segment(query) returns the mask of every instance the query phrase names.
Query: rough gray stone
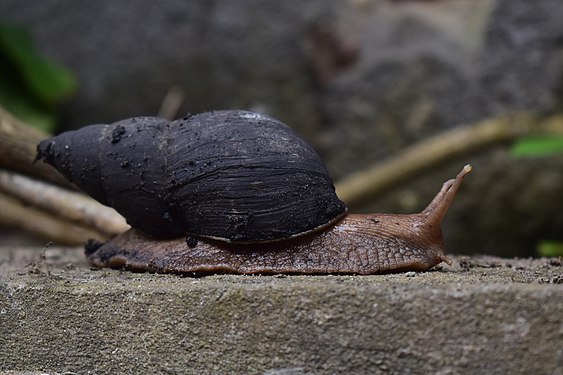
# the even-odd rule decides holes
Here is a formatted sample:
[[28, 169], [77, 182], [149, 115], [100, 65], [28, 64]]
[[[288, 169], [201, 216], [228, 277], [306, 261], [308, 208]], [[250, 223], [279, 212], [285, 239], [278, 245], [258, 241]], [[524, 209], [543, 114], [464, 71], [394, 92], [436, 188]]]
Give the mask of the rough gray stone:
[[168, 275], [138, 274], [107, 270], [91, 270], [84, 264], [80, 249], [48, 248], [45, 253], [45, 260], [24, 266], [41, 254], [41, 249], [2, 249], [3, 258], [0, 273], [0, 370], [89, 373], [293, 374], [377, 373], [498, 374], [515, 373], [561, 374], [563, 367], [563, 294], [562, 259], [517, 260], [488, 257], [454, 257], [456, 266], [426, 273], [384, 275], [364, 277], [346, 276], [306, 277], [220, 275], [194, 279]]

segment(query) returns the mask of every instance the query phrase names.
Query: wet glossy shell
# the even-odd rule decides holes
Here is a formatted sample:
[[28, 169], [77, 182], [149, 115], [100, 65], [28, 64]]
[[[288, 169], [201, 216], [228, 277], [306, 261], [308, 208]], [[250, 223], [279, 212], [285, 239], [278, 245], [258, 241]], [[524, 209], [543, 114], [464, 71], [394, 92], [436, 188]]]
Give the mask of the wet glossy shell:
[[48, 139], [38, 144], [38, 157], [53, 165], [71, 181], [100, 202], [113, 207], [124, 216], [132, 226], [154, 237], [171, 237], [189, 234], [215, 238], [234, 242], [254, 242], [278, 240], [303, 234], [330, 224], [345, 214], [346, 208], [335, 194], [333, 183], [323, 163], [313, 149], [289, 127], [270, 117], [247, 111], [216, 111], [186, 117], [172, 122], [152, 117], [136, 117], [108, 125], [93, 125]]

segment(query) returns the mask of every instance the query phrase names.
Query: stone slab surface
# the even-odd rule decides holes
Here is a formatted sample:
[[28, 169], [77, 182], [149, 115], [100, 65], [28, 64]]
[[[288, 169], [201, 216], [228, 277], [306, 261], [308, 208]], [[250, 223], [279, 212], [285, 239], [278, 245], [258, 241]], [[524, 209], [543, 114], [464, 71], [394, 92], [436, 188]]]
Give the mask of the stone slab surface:
[[84, 261], [81, 249], [0, 248], [0, 370], [11, 374], [34, 373], [69, 373], [84, 374], [107, 373], [272, 374], [377, 374], [431, 373], [438, 374], [563, 374], [563, 259], [505, 259], [489, 257], [453, 257], [454, 265], [429, 272], [365, 276], [248, 276], [224, 275], [196, 278], [90, 269]]

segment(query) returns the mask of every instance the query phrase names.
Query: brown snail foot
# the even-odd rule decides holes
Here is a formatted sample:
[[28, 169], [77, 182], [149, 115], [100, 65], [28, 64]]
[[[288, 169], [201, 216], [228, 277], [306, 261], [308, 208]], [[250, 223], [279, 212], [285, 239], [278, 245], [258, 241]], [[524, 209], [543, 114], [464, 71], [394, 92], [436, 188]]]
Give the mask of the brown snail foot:
[[[190, 275], [201, 275], [221, 273], [246, 274], [370, 274], [407, 271], [421, 271], [426, 270], [443, 261], [449, 262], [442, 249], [418, 249], [408, 245], [408, 239], [399, 244], [393, 245], [397, 239], [390, 239], [384, 244], [380, 237], [374, 239], [367, 236], [363, 246], [358, 246], [358, 234], [350, 233], [349, 237], [356, 247], [351, 248], [342, 232], [350, 230], [350, 226], [362, 221], [367, 221], [371, 224], [385, 220], [385, 215], [349, 215], [330, 230], [300, 238], [275, 243], [237, 245], [206, 239], [190, 239], [155, 240], [133, 229], [94, 249], [87, 249], [86, 254], [89, 262], [94, 266], [143, 272], [172, 273]], [[390, 249], [395, 246], [404, 249], [397, 251]]]

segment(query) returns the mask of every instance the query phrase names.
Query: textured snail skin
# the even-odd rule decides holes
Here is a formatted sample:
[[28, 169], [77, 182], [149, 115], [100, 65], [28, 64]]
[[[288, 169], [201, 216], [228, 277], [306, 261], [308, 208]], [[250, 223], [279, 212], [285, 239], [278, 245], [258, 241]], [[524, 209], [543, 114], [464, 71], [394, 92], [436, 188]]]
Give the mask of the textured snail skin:
[[471, 171], [471, 166], [465, 166], [455, 179], [447, 181], [433, 200], [421, 213], [408, 215], [388, 214], [349, 214], [332, 226], [322, 231], [284, 241], [249, 245], [232, 244], [200, 238], [195, 246], [189, 247], [184, 238], [171, 240], [154, 240], [135, 230], [128, 231], [96, 249], [87, 250], [87, 258], [93, 266], [166, 273], [199, 274], [221, 273], [266, 274], [284, 273], [291, 274], [368, 274], [414, 270], [427, 270], [442, 262], [451, 263], [446, 256], [440, 227], [440, 223], [453, 200], [464, 176]]

